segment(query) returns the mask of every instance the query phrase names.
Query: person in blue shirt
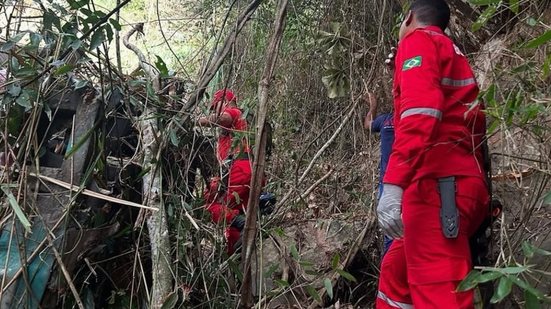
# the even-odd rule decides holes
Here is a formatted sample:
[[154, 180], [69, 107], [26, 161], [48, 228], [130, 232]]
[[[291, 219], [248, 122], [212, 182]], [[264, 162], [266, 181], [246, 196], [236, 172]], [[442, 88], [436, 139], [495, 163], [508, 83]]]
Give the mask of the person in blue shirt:
[[[374, 95], [368, 92], [365, 99], [369, 104], [369, 111], [366, 116], [364, 122], [364, 128], [370, 130], [370, 132], [379, 133], [380, 135], [380, 163], [379, 170], [380, 172], [378, 190], [378, 199], [381, 195], [383, 186], [382, 183], [391, 152], [392, 152], [392, 147], [394, 140], [394, 136], [393, 113], [384, 113], [377, 116], [377, 107], [378, 103]], [[392, 238], [384, 235], [384, 239], [383, 256], [386, 252], [392, 243]]]

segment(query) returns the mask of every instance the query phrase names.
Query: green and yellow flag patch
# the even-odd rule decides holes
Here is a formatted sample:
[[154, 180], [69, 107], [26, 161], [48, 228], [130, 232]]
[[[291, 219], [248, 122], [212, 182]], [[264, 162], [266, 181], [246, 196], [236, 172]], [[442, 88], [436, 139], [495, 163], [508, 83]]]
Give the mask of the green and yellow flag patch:
[[413, 68], [417, 67], [421, 67], [422, 63], [422, 56], [417, 56], [412, 58], [411, 58], [404, 61], [402, 69], [402, 71], [406, 71]]

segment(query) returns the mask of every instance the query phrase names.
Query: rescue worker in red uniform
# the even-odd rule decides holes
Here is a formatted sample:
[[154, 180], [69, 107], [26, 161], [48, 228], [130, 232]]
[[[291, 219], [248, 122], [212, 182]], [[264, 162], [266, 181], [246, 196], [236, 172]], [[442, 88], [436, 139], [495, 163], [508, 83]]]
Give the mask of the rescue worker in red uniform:
[[481, 105], [476, 101], [479, 90], [472, 70], [465, 56], [444, 32], [449, 23], [450, 9], [444, 0], [415, 0], [411, 5], [410, 10], [402, 24], [399, 36], [400, 40], [395, 61], [394, 86], [394, 110], [395, 140], [383, 183], [383, 192], [377, 207], [378, 219], [384, 232], [395, 239], [382, 262], [376, 308], [402, 308], [437, 309], [473, 308], [473, 291], [456, 292], [456, 287], [471, 269], [469, 238], [488, 214], [488, 193], [485, 181], [480, 146], [485, 134], [485, 119]]
[[198, 126], [217, 126], [220, 131], [216, 151], [222, 174], [221, 177], [213, 179], [205, 196], [207, 210], [211, 215], [214, 222], [228, 225], [225, 232], [228, 254], [232, 254], [241, 232], [237, 227], [230, 225], [236, 216], [245, 213], [250, 192], [251, 168], [249, 157], [250, 150], [247, 141], [244, 137], [238, 138], [239, 135], [243, 136], [247, 130], [247, 123], [237, 105], [237, 100], [233, 92], [228, 89], [222, 89], [215, 92], [211, 104], [212, 115], [198, 119]]

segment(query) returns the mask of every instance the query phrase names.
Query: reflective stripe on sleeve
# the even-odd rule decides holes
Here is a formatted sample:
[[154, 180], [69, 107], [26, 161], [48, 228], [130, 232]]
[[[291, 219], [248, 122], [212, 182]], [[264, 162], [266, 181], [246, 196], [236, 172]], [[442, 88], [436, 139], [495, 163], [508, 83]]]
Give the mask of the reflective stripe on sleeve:
[[476, 83], [476, 82], [475, 78], [459, 79], [443, 78], [441, 81], [441, 85], [445, 86], [458, 87], [463, 87], [471, 85]]
[[418, 115], [424, 115], [433, 117], [439, 119], [437, 120], [441, 120], [442, 116], [442, 112], [440, 110], [432, 108], [411, 108], [406, 110], [401, 114], [400, 119], [403, 119], [409, 116]]
[[395, 301], [386, 296], [385, 294], [380, 291], [378, 291], [377, 297], [379, 298], [389, 305], [396, 308], [407, 309], [413, 309], [413, 305], [411, 304], [404, 303]]

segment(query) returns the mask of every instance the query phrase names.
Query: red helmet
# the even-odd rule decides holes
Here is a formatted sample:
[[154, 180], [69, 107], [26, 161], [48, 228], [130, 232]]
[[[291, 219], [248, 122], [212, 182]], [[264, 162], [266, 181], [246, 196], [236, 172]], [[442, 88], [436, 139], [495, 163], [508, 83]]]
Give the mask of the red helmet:
[[224, 88], [219, 90], [214, 93], [210, 108], [213, 109], [221, 102], [224, 104], [226, 104], [236, 100], [236, 98], [233, 92], [229, 89]]

